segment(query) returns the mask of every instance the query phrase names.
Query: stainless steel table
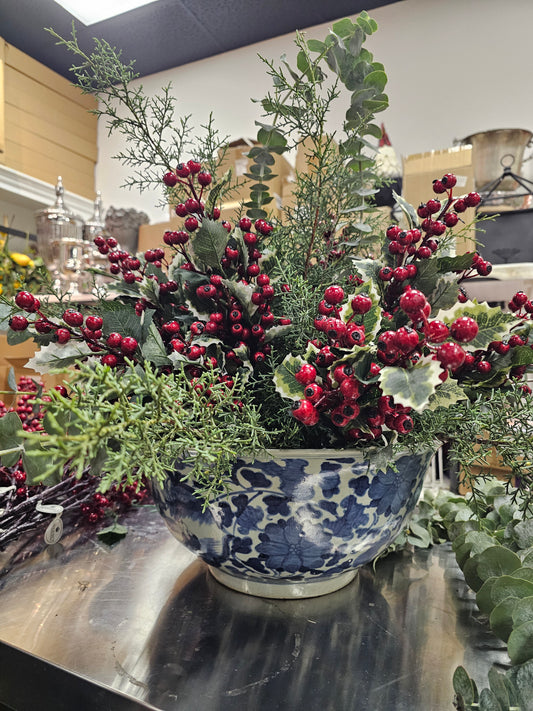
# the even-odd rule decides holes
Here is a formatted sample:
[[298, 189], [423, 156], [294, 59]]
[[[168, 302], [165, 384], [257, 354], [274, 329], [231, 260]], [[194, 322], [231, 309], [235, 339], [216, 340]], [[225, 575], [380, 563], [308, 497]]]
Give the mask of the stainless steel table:
[[206, 567], [170, 536], [158, 514], [149, 507], [129, 514], [130, 534], [111, 548], [83, 530], [74, 531], [56, 545], [47, 547], [39, 536], [17, 542], [0, 555], [0, 704], [21, 711], [134, 711], [147, 708], [165, 711], [344, 711], [355, 710], [428, 711], [453, 710], [452, 673], [462, 663], [479, 684], [487, 685], [486, 675], [492, 663], [508, 664], [506, 651], [477, 616], [473, 598], [463, 580], [449, 545], [412, 553], [397, 554], [361, 570], [355, 581], [339, 592], [306, 601], [282, 601], [253, 598], [224, 588], [211, 577]]

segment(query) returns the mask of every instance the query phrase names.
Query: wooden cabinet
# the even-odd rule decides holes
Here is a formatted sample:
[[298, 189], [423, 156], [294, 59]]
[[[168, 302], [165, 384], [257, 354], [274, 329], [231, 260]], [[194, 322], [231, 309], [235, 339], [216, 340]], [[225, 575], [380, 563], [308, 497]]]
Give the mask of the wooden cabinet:
[[94, 97], [85, 95], [67, 80], [0, 38], [0, 164], [36, 179], [55, 185], [59, 174], [68, 190], [93, 201], [95, 193], [94, 171], [97, 158], [97, 117], [89, 112], [98, 106]]

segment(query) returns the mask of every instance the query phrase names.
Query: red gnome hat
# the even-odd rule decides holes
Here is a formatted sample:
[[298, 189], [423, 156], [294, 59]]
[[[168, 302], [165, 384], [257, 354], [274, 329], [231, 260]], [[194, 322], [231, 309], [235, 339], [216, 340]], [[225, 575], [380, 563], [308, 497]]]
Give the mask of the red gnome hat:
[[379, 147], [386, 146], [391, 146], [391, 142], [385, 129], [385, 127], [383, 123], [381, 124], [382, 136], [379, 143]]

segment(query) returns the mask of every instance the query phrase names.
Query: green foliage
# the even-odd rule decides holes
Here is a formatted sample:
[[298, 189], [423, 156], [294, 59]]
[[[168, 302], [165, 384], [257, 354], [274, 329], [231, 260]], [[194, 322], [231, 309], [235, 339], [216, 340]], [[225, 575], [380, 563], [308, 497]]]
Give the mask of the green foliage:
[[0, 419], [1, 432], [17, 443], [18, 457], [22, 445], [24, 453], [29, 452], [41, 463], [39, 476], [33, 479], [33, 483], [57, 477], [67, 464], [78, 478], [89, 468], [100, 475], [102, 491], [123, 480], [130, 484], [143, 478], [162, 481], [177, 460], [191, 464], [190, 477], [195, 483], [198, 495], [205, 501], [224, 490], [231, 466], [237, 457], [258, 452], [268, 443], [268, 437], [261, 426], [256, 409], [249, 403], [243, 382], [236, 379], [231, 389], [217, 381], [211, 373], [205, 373], [192, 384], [181, 369], [167, 375], [155, 372], [149, 364], [142, 369], [131, 364], [122, 374], [98, 363], [93, 366], [81, 365], [69, 386], [71, 390], [68, 398], [55, 391], [51, 391], [44, 423], [46, 438], [38, 433], [23, 433], [21, 425], [15, 439], [11, 431], [17, 424], [10, 415]]
[[[467, 583], [477, 591], [476, 602], [494, 634], [506, 643], [512, 666], [503, 674], [493, 666], [488, 675], [489, 687], [479, 691], [475, 682], [461, 665], [456, 669], [453, 678], [456, 709], [490, 711], [497, 709], [504, 711], [529, 711], [531, 707], [531, 693], [533, 674], [533, 569], [524, 564], [532, 551], [529, 536], [524, 536], [531, 520], [526, 514], [525, 493], [518, 489], [512, 494], [506, 493], [506, 487], [499, 481], [488, 478], [478, 484], [478, 490], [463, 497], [443, 490], [425, 492], [418, 511], [409, 527], [417, 531], [420, 526], [435, 541], [450, 538], [459, 568], [463, 571]], [[411, 536], [408, 541], [415, 545], [426, 545], [426, 538]], [[402, 540], [398, 540], [394, 548], [406, 542], [409, 529]]]

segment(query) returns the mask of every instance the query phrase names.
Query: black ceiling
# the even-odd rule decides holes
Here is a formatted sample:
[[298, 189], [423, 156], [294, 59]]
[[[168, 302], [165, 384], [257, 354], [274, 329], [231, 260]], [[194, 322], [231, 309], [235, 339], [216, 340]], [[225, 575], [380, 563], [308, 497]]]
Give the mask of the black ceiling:
[[[93, 36], [107, 40], [111, 45], [123, 50], [123, 60], [136, 59], [136, 71], [142, 76], [157, 72], [308, 27], [329, 22], [342, 17], [389, 4], [394, 0], [158, 0], [146, 6], [88, 27], [75, 20], [80, 45], [86, 50], [91, 49]], [[0, 0], [0, 35], [4, 40], [71, 80], [69, 69], [74, 58], [63, 48], [55, 46], [53, 39], [42, 28], [51, 27], [64, 37], [70, 34], [73, 16], [52, 0]]]

